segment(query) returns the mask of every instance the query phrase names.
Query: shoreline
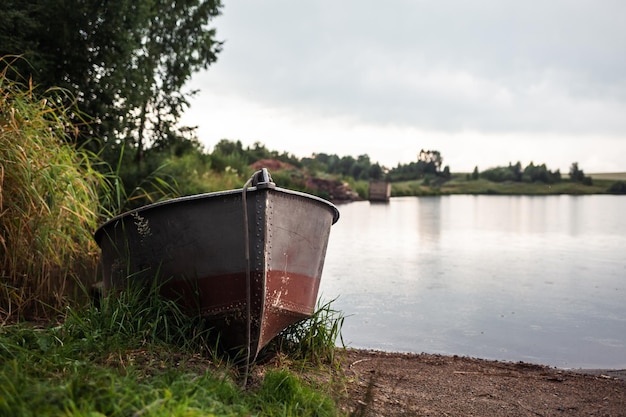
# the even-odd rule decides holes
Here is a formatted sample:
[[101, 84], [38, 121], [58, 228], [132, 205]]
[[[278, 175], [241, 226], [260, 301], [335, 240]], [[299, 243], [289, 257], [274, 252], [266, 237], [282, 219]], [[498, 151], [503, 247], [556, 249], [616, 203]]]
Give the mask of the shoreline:
[[553, 370], [557, 372], [569, 372], [606, 378], [611, 378], [626, 381], [626, 368], [617, 367], [615, 368], [565, 368], [533, 362], [519, 361], [500, 359], [490, 359], [464, 355], [431, 353], [423, 352], [419, 353], [413, 352], [391, 351], [376, 349], [365, 348], [345, 347], [340, 349], [344, 349], [346, 352], [351, 351], [366, 355], [377, 355], [383, 357], [437, 357], [483, 362], [487, 364], [520, 365], [530, 367], [536, 367], [544, 369]]
[[506, 415], [517, 416], [535, 415], [544, 416], [553, 415], [586, 416], [591, 415], [624, 416], [626, 408], [626, 370], [567, 370], [520, 362], [505, 362], [466, 357], [429, 354], [396, 353], [361, 349], [346, 348], [338, 354], [343, 381], [344, 398], [339, 401], [340, 408], [345, 412], [355, 415], [426, 415], [430, 416], [477, 415], [485, 417]]

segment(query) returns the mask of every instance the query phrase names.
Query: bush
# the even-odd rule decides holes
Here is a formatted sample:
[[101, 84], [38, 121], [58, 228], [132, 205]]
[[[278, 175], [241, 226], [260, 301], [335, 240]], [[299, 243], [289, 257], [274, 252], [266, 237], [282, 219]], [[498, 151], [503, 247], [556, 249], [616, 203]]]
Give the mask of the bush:
[[77, 116], [76, 110], [58, 106], [60, 96], [68, 98], [67, 93], [61, 90], [49, 91], [47, 97], [36, 97], [33, 87], [9, 81], [5, 76], [10, 67], [3, 61], [5, 67], [0, 74], [0, 317], [3, 321], [23, 315], [38, 315], [44, 312], [43, 306], [60, 307], [78, 279], [88, 275], [95, 268], [97, 248], [91, 234], [96, 227], [98, 207], [98, 187], [101, 177], [91, 165], [90, 156], [85, 152], [76, 150], [66, 139], [74, 130], [69, 118]]
[[607, 192], [611, 194], [626, 194], [626, 182], [624, 181], [617, 181], [611, 185], [608, 189]]

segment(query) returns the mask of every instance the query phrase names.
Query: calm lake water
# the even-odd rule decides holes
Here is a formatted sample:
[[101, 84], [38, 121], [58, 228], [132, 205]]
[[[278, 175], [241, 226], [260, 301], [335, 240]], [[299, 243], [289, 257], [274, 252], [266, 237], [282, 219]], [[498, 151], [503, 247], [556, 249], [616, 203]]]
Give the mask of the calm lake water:
[[341, 217], [332, 230], [320, 290], [322, 300], [338, 299], [332, 305], [347, 316], [342, 331], [347, 346], [393, 351], [451, 354], [501, 360], [530, 362], [565, 368], [626, 368], [626, 196], [443, 196], [394, 198], [388, 203], [357, 202], [339, 206]]

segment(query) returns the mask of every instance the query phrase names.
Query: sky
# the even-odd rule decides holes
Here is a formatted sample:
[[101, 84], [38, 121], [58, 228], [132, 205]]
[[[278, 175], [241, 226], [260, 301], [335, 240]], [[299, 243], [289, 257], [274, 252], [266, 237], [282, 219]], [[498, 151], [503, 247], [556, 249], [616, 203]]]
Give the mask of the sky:
[[626, 1], [620, 0], [356, 0], [223, 0], [222, 15], [211, 21], [224, 45], [216, 63], [193, 77], [188, 87], [199, 90], [182, 122], [197, 127], [198, 136], [209, 152], [220, 139], [240, 140], [245, 147], [260, 142], [270, 149], [306, 157], [318, 152], [352, 157], [368, 154], [371, 160], [389, 168], [415, 161], [421, 149], [439, 151], [452, 172], [466, 172], [517, 163], [545, 163], [549, 169], [567, 173], [573, 161], [586, 173], [626, 171]]

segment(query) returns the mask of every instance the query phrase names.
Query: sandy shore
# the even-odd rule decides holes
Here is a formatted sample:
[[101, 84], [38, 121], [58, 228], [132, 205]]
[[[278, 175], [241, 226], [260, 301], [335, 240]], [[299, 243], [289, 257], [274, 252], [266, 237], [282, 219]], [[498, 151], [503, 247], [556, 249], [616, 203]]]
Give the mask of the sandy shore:
[[465, 357], [422, 354], [409, 354], [347, 349], [341, 360], [341, 371], [345, 379], [345, 399], [341, 404], [344, 411], [364, 416], [626, 416], [626, 370], [562, 370], [539, 365], [491, 361]]

